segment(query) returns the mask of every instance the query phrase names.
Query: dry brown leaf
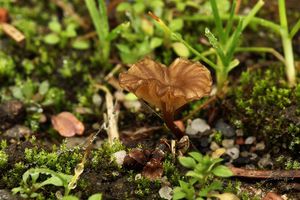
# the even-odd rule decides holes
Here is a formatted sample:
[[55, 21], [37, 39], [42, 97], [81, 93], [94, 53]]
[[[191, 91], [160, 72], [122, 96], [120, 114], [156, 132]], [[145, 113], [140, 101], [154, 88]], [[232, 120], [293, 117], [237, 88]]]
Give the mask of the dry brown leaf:
[[78, 120], [72, 113], [68, 112], [61, 112], [60, 114], [51, 117], [51, 121], [54, 129], [58, 131], [60, 135], [64, 136], [65, 137], [71, 137], [75, 135], [75, 134], [82, 135], [85, 129], [83, 123]]
[[9, 17], [8, 12], [5, 8], [0, 8], [0, 23], [4, 23], [8, 21]]
[[262, 199], [265, 200], [283, 200], [283, 198], [280, 198], [282, 197], [277, 194], [273, 192], [271, 192], [267, 193], [267, 195]]
[[161, 109], [165, 109], [169, 111], [174, 111], [176, 110], [190, 101], [201, 98], [209, 94], [211, 90], [212, 80], [209, 70], [198, 62], [192, 62], [182, 58], [177, 58], [168, 68], [164, 65], [147, 58], [146, 58], [132, 65], [128, 72], [121, 73], [119, 77], [120, 86], [128, 91], [133, 92], [136, 96]]

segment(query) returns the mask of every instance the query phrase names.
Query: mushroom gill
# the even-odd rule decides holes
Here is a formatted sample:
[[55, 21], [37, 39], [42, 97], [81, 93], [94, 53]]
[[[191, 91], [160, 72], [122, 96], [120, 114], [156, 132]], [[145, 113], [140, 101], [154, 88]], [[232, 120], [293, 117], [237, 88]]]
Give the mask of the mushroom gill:
[[210, 94], [212, 83], [212, 79], [208, 69], [198, 62], [192, 62], [182, 58], [177, 58], [168, 68], [164, 65], [147, 58], [146, 58], [132, 65], [128, 71], [119, 75], [119, 82], [121, 87], [133, 93], [138, 97], [155, 106], [161, 109], [163, 113], [164, 119], [168, 127], [180, 138], [184, 135], [173, 122], [173, 118], [175, 111], [190, 101], [202, 98], [202, 97]]

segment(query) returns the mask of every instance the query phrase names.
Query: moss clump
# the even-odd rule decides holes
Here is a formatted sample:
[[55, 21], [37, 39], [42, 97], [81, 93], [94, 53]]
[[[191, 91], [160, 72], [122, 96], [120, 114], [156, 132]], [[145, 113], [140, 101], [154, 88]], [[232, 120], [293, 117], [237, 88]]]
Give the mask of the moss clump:
[[8, 161], [8, 157], [7, 153], [3, 150], [0, 150], [0, 169], [5, 167], [6, 166]]
[[[263, 139], [275, 153], [282, 148], [296, 152], [300, 145], [300, 130], [299, 126], [300, 116], [300, 83], [294, 88], [289, 88], [284, 79], [284, 73], [283, 69], [278, 67], [271, 70], [260, 70], [253, 72], [244, 72], [241, 77], [239, 84], [231, 90], [229, 97], [224, 104], [229, 111], [228, 120], [238, 128], [242, 128], [246, 134], [256, 135], [258, 139]], [[278, 79], [278, 77], [282, 77], [282, 79]]]
[[68, 174], [72, 174], [73, 172], [74, 167], [81, 161], [82, 157], [82, 153], [81, 153], [79, 148], [70, 149], [66, 149], [64, 145], [62, 145], [58, 151], [52, 151], [49, 152], [43, 149], [38, 149], [37, 147], [29, 149], [30, 148], [26, 148], [24, 154], [26, 163], [33, 167], [39, 167], [39, 168], [43, 167], [48, 168], [55, 171], [64, 173]]

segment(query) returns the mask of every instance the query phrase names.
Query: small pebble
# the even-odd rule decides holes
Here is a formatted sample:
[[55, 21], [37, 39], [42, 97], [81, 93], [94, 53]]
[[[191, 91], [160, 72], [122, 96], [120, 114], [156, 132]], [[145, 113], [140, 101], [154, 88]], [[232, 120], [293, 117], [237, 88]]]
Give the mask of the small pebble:
[[256, 141], [256, 137], [252, 136], [248, 137], [247, 137], [245, 141], [245, 144], [252, 144]]
[[261, 168], [265, 168], [273, 166], [273, 163], [271, 159], [270, 158], [270, 154], [266, 154], [265, 156], [258, 161], [258, 166]]
[[244, 135], [244, 133], [242, 129], [237, 129], [236, 131], [236, 135], [240, 137]]
[[240, 157], [238, 158], [234, 160], [233, 160], [232, 164], [237, 167], [240, 167], [251, 163], [251, 161], [250, 157]]
[[221, 147], [215, 142], [213, 140], [210, 145], [210, 149], [213, 151], [217, 150], [217, 149]]
[[254, 153], [250, 153], [251, 158], [250, 156], [251, 160], [256, 160], [254, 159], [258, 158], [258, 155]]
[[259, 142], [261, 143], [257, 143], [255, 147], [257, 151], [261, 151], [265, 149], [265, 143], [263, 142]]
[[203, 147], [208, 147], [210, 142], [209, 139], [209, 137], [201, 137], [200, 140], [200, 146]]
[[194, 119], [190, 124], [188, 124], [186, 131], [186, 133], [190, 135], [194, 135], [200, 132], [201, 133], [206, 131], [210, 129], [210, 127], [205, 120], [198, 118]]
[[226, 150], [226, 154], [228, 154], [233, 160], [238, 158], [239, 156], [240, 151], [239, 150], [237, 147], [233, 147], [231, 148], [230, 148]]
[[238, 137], [235, 142], [236, 142], [237, 145], [243, 145], [245, 143], [243, 137]]
[[234, 145], [234, 140], [232, 139], [224, 139], [222, 142], [222, 146], [227, 149], [233, 147]]
[[3, 136], [10, 138], [17, 139], [17, 140], [21, 138], [25, 138], [23, 137], [31, 135], [32, 132], [31, 131], [28, 127], [21, 125], [16, 125], [11, 128], [5, 131], [2, 135]]
[[171, 193], [173, 192], [172, 188], [171, 188], [168, 186], [164, 186], [160, 188], [159, 193], [160, 197], [163, 199], [171, 200], [172, 198], [172, 197]]
[[221, 119], [217, 121], [215, 125], [215, 129], [221, 132], [224, 137], [229, 138], [233, 137], [235, 135], [235, 131], [231, 126], [226, 123]]
[[226, 149], [224, 148], [219, 148], [213, 152], [211, 156], [213, 157], [211, 158], [220, 158], [226, 151]]
[[98, 107], [101, 106], [102, 102], [102, 97], [97, 93], [95, 93], [92, 97], [92, 101], [94, 105]]
[[239, 153], [241, 154], [240, 155], [243, 157], [247, 157], [251, 154], [247, 151], [243, 151]]
[[124, 159], [126, 155], [127, 154], [125, 150], [120, 150], [122, 151], [118, 151], [112, 154], [112, 156], [116, 159], [116, 163], [120, 166], [122, 166], [124, 162]]

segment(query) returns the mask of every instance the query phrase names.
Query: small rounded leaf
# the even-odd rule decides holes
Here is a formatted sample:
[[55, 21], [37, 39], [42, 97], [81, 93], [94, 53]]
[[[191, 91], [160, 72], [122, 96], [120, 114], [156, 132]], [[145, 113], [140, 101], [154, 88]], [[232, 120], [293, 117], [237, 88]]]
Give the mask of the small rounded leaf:
[[173, 49], [177, 55], [181, 57], [188, 58], [190, 55], [189, 49], [182, 43], [180, 42], [176, 42], [172, 44]]
[[212, 170], [212, 172], [215, 176], [224, 177], [228, 177], [233, 176], [233, 172], [227, 167], [223, 165], [220, 165], [216, 167]]
[[194, 159], [190, 157], [185, 157], [181, 156], [183, 157], [179, 157], [179, 160], [180, 164], [187, 168], [194, 168], [196, 165], [196, 163]]
[[60, 135], [64, 136], [65, 137], [71, 137], [75, 135], [75, 134], [82, 135], [84, 131], [84, 126], [72, 113], [68, 112], [63, 112], [59, 114], [51, 117], [51, 121], [54, 129], [58, 131]]

